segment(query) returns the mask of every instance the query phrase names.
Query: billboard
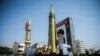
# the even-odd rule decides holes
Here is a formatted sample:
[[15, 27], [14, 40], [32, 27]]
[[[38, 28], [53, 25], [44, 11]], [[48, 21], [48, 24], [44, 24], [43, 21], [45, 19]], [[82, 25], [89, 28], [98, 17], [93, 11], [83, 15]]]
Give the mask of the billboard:
[[64, 43], [71, 46], [72, 47], [73, 46], [74, 38], [73, 28], [72, 25], [71, 18], [67, 17], [69, 18], [67, 18], [56, 24], [56, 33], [57, 31], [56, 36], [57, 34], [56, 40], [60, 43]]
[[65, 23], [64, 25], [60, 25], [62, 26], [56, 28], [57, 35], [56, 33], [57, 37], [56, 39], [60, 41], [61, 44], [65, 44], [66, 43], [67, 45], [67, 37]]

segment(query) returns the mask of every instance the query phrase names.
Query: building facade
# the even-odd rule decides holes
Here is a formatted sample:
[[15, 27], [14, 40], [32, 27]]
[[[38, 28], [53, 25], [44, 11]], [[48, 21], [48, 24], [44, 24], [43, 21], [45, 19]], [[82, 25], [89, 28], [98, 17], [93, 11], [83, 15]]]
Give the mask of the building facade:
[[20, 42], [14, 42], [12, 49], [13, 50], [13, 54], [16, 56], [22, 56], [24, 53], [25, 44]]
[[76, 42], [76, 50], [77, 56], [80, 56], [81, 54], [85, 54], [85, 51], [84, 42], [79, 40], [74, 41]]

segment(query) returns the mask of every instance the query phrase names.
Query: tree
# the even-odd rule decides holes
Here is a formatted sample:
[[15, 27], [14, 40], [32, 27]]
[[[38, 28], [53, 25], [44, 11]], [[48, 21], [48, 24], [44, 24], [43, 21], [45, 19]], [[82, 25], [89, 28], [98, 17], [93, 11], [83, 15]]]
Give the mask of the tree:
[[11, 55], [12, 53], [12, 52], [11, 48], [2, 46], [0, 46], [0, 54], [3, 55]]

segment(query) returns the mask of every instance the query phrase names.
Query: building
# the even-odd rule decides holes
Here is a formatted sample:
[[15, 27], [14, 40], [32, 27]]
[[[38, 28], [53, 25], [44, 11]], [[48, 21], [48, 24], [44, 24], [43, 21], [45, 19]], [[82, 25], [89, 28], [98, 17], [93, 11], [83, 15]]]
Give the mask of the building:
[[25, 44], [20, 42], [14, 42], [12, 49], [13, 50], [13, 54], [16, 56], [16, 55], [21, 56], [25, 53], [24, 52]]
[[77, 56], [80, 56], [81, 54], [85, 54], [85, 51], [84, 42], [79, 40], [74, 41], [76, 42], [76, 50]]

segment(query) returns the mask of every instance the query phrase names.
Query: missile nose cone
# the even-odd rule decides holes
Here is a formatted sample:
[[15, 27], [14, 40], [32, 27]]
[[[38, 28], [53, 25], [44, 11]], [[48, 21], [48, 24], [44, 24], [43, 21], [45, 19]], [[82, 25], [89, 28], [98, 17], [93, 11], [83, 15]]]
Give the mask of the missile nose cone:
[[31, 19], [30, 19], [26, 21], [25, 29], [29, 29], [27, 28], [31, 27]]
[[31, 25], [31, 19], [29, 19], [28, 22], [29, 25]]
[[25, 29], [27, 29], [28, 25], [28, 22], [26, 21]]
[[54, 14], [54, 9], [52, 4], [50, 12], [53, 14]]

